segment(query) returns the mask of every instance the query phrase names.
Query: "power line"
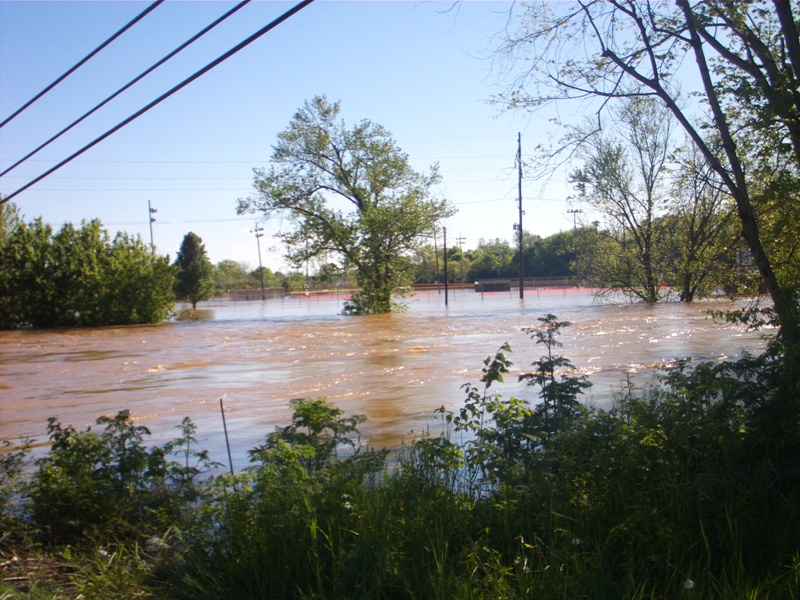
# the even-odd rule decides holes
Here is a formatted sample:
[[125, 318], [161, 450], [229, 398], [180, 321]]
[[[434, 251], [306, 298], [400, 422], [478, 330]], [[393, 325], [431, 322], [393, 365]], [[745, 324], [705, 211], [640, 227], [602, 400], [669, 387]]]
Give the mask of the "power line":
[[5, 175], [70, 130], [125, 91], [193, 43], [250, 2], [250, 0], [244, 0], [165, 56], [87, 112], [22, 158], [0, 173], [0, 177]]
[[[117, 193], [121, 192], [132, 193], [180, 192], [246, 192], [252, 189], [249, 187], [212, 187], [192, 188], [178, 187], [176, 188], [137, 188], [133, 189], [119, 188], [83, 189], [65, 188], [40, 188], [38, 192], [56, 193], [73, 192], [80, 191], [84, 193]], [[510, 196], [487, 198], [478, 200], [458, 201], [452, 203], [457, 206], [476, 204], [513, 201], [517, 203], [517, 198]], [[564, 202], [564, 198], [534, 198], [535, 202]]]
[[[238, 222], [244, 223], [245, 219], [248, 219], [252, 217], [242, 217], [240, 218], [226, 218], [204, 219], [190, 219], [184, 220], [158, 221], [158, 226], [163, 227], [167, 225], [179, 225], [188, 224], [211, 223]], [[139, 221], [128, 221], [126, 222], [115, 222], [103, 223], [104, 226], [113, 227], [122, 226], [145, 225], [146, 223]]]
[[[145, 164], [213, 164], [217, 163], [226, 164], [249, 164], [263, 162], [263, 157], [255, 160], [220, 161], [214, 160], [201, 161], [189, 160], [145, 160], [101, 159], [83, 160], [78, 162], [85, 163], [113, 164], [118, 163]], [[414, 161], [465, 159], [508, 158], [500, 153], [494, 155], [457, 155], [451, 156], [409, 157]], [[171, 144], [183, 145], [183, 142], [159, 142], [109, 142], [109, 144], [117, 143], [128, 144], [153, 144], [159, 146]], [[479, 171], [494, 170], [496, 169], [483, 168], [479, 169], [461, 169], [464, 171]], [[46, 159], [35, 159], [28, 162], [47, 162]], [[216, 144], [229, 144], [225, 142], [211, 142], [207, 145]], [[498, 170], [510, 170], [507, 166]], [[246, 142], [243, 144], [254, 144], [257, 142]], [[265, 142], [258, 142], [263, 145]], [[199, 142], [195, 144], [203, 144]]]
[[47, 171], [6, 197], [0, 198], [0, 204], [6, 203], [17, 195], [62, 167], [68, 163], [154, 107], [184, 87], [223, 62], [313, 2], [315, 0], [303, 0], [274, 20], [186, 79], [117, 125]]
[[17, 116], [54, 87], [75, 71], [140, 20], [159, 5], [165, 0], [156, 0], [143, 11], [90, 53], [53, 82], [0, 123], [0, 129]]

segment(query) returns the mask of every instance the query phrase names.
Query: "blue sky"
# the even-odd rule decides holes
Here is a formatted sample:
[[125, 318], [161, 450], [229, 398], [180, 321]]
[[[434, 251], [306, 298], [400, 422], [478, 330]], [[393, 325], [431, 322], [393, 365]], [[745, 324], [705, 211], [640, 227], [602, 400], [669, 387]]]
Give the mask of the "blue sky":
[[[258, 265], [253, 218], [236, 216], [236, 199], [250, 194], [253, 168], [267, 166], [275, 139], [304, 101], [320, 94], [341, 102], [343, 119], [350, 125], [366, 118], [385, 126], [419, 171], [438, 161], [444, 180], [438, 192], [451, 199], [459, 212], [445, 223], [450, 245], [460, 236], [468, 248], [482, 239], [512, 239], [517, 213], [517, 174], [514, 161], [518, 131], [522, 134], [523, 156], [544, 140], [548, 127], [543, 116], [504, 113], [486, 101], [503, 90], [503, 76], [491, 56], [508, 21], [509, 2], [452, 2], [319, 0], [89, 151], [14, 199], [27, 219], [40, 216], [53, 225], [98, 217], [110, 231], [125, 230], [149, 241], [148, 200], [157, 211], [153, 231], [157, 251], [174, 256], [184, 235], [192, 230], [203, 239], [212, 262], [231, 259]], [[0, 130], [0, 168], [8, 167], [233, 6], [232, 2], [193, 2], [174, 0], [164, 3], [68, 79]], [[5, 118], [146, 7], [147, 2], [49, 2], [0, 0], [0, 119]], [[0, 193], [7, 195], [86, 144], [293, 6], [291, 2], [252, 2], [218, 28], [1, 180]], [[525, 230], [544, 236], [572, 227], [563, 175], [547, 184], [524, 182]], [[269, 237], [280, 229], [280, 221], [269, 221], [262, 247], [264, 265], [285, 270], [280, 245]]]

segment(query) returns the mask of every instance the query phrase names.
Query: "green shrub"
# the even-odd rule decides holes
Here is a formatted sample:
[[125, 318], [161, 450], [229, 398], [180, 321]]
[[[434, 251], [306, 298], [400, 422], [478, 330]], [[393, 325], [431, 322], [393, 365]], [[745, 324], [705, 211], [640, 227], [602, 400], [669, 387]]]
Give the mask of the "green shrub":
[[[106, 426], [101, 435], [90, 430], [78, 431], [72, 426], [63, 427], [55, 417], [48, 420], [48, 429], [51, 445], [49, 453], [37, 461], [31, 484], [31, 506], [32, 518], [46, 543], [82, 545], [86, 543], [132, 539], [159, 534], [180, 520], [188, 502], [195, 500], [200, 494], [199, 476], [215, 467], [205, 452], [196, 452], [191, 449], [195, 429], [191, 420], [185, 419], [181, 425], [182, 436], [164, 447], [145, 448], [144, 439], [151, 434], [145, 426], [135, 425], [127, 409], [112, 417], [99, 417], [96, 424]], [[166, 460], [168, 456], [176, 452], [183, 454], [184, 463]]]
[[15, 445], [8, 441], [3, 442], [0, 452], [0, 531], [5, 532], [2, 536], [21, 533], [24, 528], [28, 491], [28, 479], [27, 474], [28, 460], [31, 448], [31, 440], [24, 440], [21, 445]]

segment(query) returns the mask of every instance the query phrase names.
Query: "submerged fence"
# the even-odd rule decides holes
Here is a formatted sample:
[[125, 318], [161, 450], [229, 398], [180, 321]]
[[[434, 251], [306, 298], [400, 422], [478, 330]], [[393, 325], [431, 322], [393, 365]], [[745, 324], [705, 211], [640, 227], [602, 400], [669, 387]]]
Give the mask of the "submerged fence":
[[[262, 292], [260, 288], [229, 290], [216, 296], [208, 302], [255, 302], [263, 300], [315, 295], [326, 296], [335, 295], [339, 296], [344, 295], [348, 296], [357, 291], [358, 287], [348, 286], [287, 290], [282, 287], [265, 288]], [[478, 293], [501, 292], [507, 292], [519, 289], [519, 280], [507, 278], [489, 278], [469, 283], [448, 283], [447, 288], [451, 290], [473, 290]], [[560, 277], [533, 277], [524, 279], [524, 289], [561, 288], [574, 288], [591, 287], [589, 283], [580, 279]], [[432, 292], [443, 291], [445, 287], [444, 283], [434, 283], [430, 284], [416, 284], [412, 286], [414, 292]]]

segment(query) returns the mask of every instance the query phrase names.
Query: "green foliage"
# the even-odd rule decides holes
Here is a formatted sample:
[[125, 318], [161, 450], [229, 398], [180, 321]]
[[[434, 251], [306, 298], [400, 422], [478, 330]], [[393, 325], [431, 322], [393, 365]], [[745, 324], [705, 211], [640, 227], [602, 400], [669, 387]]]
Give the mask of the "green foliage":
[[8, 441], [4, 441], [0, 448], [0, 530], [9, 533], [17, 532], [23, 527], [26, 504], [23, 499], [27, 494], [27, 474], [28, 460], [31, 448], [31, 440], [24, 440], [21, 445], [15, 445]]
[[266, 267], [261, 267], [251, 270], [246, 262], [240, 262], [227, 259], [217, 263], [213, 270], [213, 277], [215, 289], [215, 293], [224, 293], [231, 290], [260, 289], [262, 277], [265, 288], [283, 288], [287, 279], [279, 272], [274, 272]]
[[557, 233], [544, 238], [528, 234], [524, 235], [523, 240], [525, 251], [524, 258], [525, 262], [524, 269], [525, 277], [549, 277], [568, 278], [575, 275], [573, 266], [576, 258], [574, 240], [576, 231], [570, 230]]
[[571, 324], [566, 321], [558, 321], [556, 315], [548, 314], [538, 319], [542, 325], [536, 329], [531, 328], [523, 330], [545, 347], [548, 353], [531, 364], [536, 368], [534, 372], [520, 375], [519, 381], [525, 380], [529, 386], [538, 386], [541, 403], [537, 405], [534, 414], [542, 431], [542, 436], [546, 438], [562, 430], [582, 412], [582, 406], [576, 397], [592, 385], [585, 376], [570, 375], [576, 370], [568, 358], [553, 353], [554, 348], [563, 346], [557, 339], [563, 329]]
[[184, 237], [174, 263], [176, 270], [175, 294], [177, 298], [191, 303], [194, 310], [198, 302], [210, 298], [214, 292], [214, 281], [213, 276], [214, 268], [207, 256], [205, 248], [200, 237], [190, 231]]
[[[490, 278], [501, 278], [516, 279], [519, 273], [519, 255], [516, 240], [512, 246], [508, 241], [499, 239], [489, 240], [481, 239], [475, 249], [462, 251], [458, 246], [448, 249], [448, 274], [450, 282], [462, 282], [462, 266], [464, 282], [472, 282]], [[523, 241], [524, 247], [525, 277], [554, 278], [568, 278], [574, 275], [573, 264], [575, 260], [574, 231], [567, 231], [554, 234], [545, 238], [525, 232]], [[420, 248], [411, 259], [415, 283], [432, 283], [443, 280], [444, 272], [444, 259], [442, 249], [438, 248], [439, 256], [435, 257], [435, 249], [431, 244]]]
[[[489, 394], [488, 389], [495, 383], [502, 383], [504, 374], [508, 373], [512, 363], [504, 354], [512, 349], [505, 343], [494, 356], [485, 358], [482, 379], [483, 389], [466, 383], [463, 387], [466, 393], [465, 405], [457, 412], [447, 411], [443, 407], [439, 410], [447, 427], [437, 450], [444, 451], [443, 456], [448, 457], [453, 453], [447, 451], [447, 443], [452, 444], [452, 435], [458, 436], [459, 441], [453, 445], [463, 453], [464, 481], [457, 487], [474, 497], [490, 496], [504, 476], [506, 471], [535, 440], [530, 428], [529, 418], [532, 414], [526, 402], [513, 398], [505, 400], [498, 394]], [[431, 445], [422, 439], [423, 449], [428, 454]]]
[[[360, 538], [362, 502], [367, 503], [374, 490], [369, 482], [383, 470], [387, 451], [374, 451], [362, 446], [359, 440], [357, 425], [365, 420], [360, 416], [344, 417], [341, 410], [331, 406], [323, 399], [292, 400], [294, 410], [291, 424], [268, 435], [266, 442], [250, 451], [254, 466], [233, 482], [235, 493], [227, 486], [208, 508], [207, 516], [213, 524], [213, 536], [199, 547], [200, 555], [190, 555], [191, 575], [184, 597], [257, 598], [261, 597], [286, 598], [320, 594], [336, 597], [345, 577], [349, 583], [365, 575], [359, 572], [359, 565], [370, 559], [367, 539]], [[337, 456], [341, 449], [347, 449], [346, 457]], [[236, 557], [235, 563], [228, 559], [232, 552]]]
[[661, 285], [665, 277], [663, 261], [659, 255], [662, 245], [654, 225], [667, 199], [667, 157], [671, 150], [670, 133], [671, 120], [668, 111], [653, 100], [633, 97], [627, 100], [610, 115], [617, 124], [616, 133], [609, 134], [597, 132], [589, 134], [596, 126], [593, 122], [575, 134], [586, 139], [580, 150], [585, 165], [571, 173], [571, 181], [579, 192], [579, 198], [599, 213], [607, 223], [606, 235], [613, 248], [612, 254], [598, 253], [593, 257], [594, 270], [590, 275], [607, 290], [618, 291], [646, 302], [657, 302], [661, 297]]
[[41, 327], [85, 326], [149, 323], [158, 322], [168, 317], [173, 305], [173, 277], [166, 258], [155, 255], [138, 239], [121, 232], [111, 239], [98, 220], [83, 222], [79, 229], [67, 223], [56, 233], [40, 219], [28, 223], [12, 219], [13, 227], [7, 230], [0, 242], [0, 328], [11, 328], [28, 326]]
[[655, 225], [662, 232], [659, 237], [665, 246], [665, 261], [668, 274], [668, 281], [678, 288], [680, 301], [687, 301], [712, 295], [716, 288], [723, 287], [732, 291], [743, 292], [735, 250], [741, 246], [741, 242], [735, 232], [732, 207], [729, 197], [721, 191], [723, 185], [694, 146], [689, 145], [678, 150], [679, 163], [674, 179], [670, 214], [663, 216]]
[[[195, 442], [193, 422], [185, 419], [181, 426], [182, 437], [162, 447], [145, 448], [144, 439], [151, 434], [145, 426], [135, 425], [127, 409], [112, 417], [99, 417], [96, 424], [106, 426], [100, 435], [90, 430], [78, 431], [71, 426], [64, 427], [54, 418], [49, 419], [48, 428], [51, 444], [48, 455], [38, 460], [31, 486], [31, 513], [33, 521], [40, 528], [45, 542], [78, 544], [87, 539], [101, 541], [133, 539], [143, 535], [157, 535], [181, 520], [185, 502], [196, 498], [199, 493], [198, 477], [218, 465], [209, 460], [205, 452], [197, 453], [191, 450], [191, 443]], [[168, 460], [168, 456], [176, 452], [183, 454], [184, 464]], [[190, 467], [190, 458], [196, 459]]]
[[257, 276], [255, 279], [252, 277], [247, 263], [230, 260], [222, 260], [214, 268], [213, 274], [215, 287], [216, 292], [225, 292], [229, 290], [233, 290], [255, 288], [261, 284]]
[[413, 278], [415, 284], [431, 284], [440, 281], [443, 276], [442, 273], [441, 259], [438, 255], [438, 249], [431, 244], [426, 244], [417, 249], [409, 260], [411, 268], [414, 274]]
[[256, 197], [239, 200], [238, 214], [260, 212], [267, 217], [286, 216], [294, 229], [280, 235], [286, 245], [288, 257], [298, 269], [309, 260], [336, 258], [344, 270], [354, 269], [359, 290], [345, 306], [345, 313], [357, 314], [390, 312], [394, 306], [393, 295], [404, 293], [411, 280], [407, 272], [405, 255], [413, 252], [430, 232], [432, 225], [453, 212], [447, 201], [432, 197], [432, 188], [440, 180], [436, 166], [428, 176], [415, 172], [388, 132], [379, 125], [365, 120], [351, 129], [339, 120], [340, 106], [321, 96], [309, 101], [295, 114], [286, 130], [279, 134], [270, 169], [255, 169]]
[[108, 254], [104, 279], [105, 287], [99, 303], [100, 324], [112, 324], [155, 323], [165, 320], [170, 314], [174, 303], [173, 274], [166, 257], [157, 257], [151, 251], [139, 238], [133, 238], [125, 233], [119, 233], [114, 239]]
[[361, 449], [357, 426], [367, 420], [363, 415], [342, 417], [343, 411], [328, 404], [325, 399], [298, 399], [290, 401], [294, 410], [291, 424], [268, 435], [265, 443], [251, 450], [250, 456], [265, 465], [278, 457], [288, 448], [298, 452], [297, 457], [304, 457], [301, 461], [304, 468], [309, 471], [317, 471], [338, 461], [338, 452], [340, 448]]
[[2, 203], [0, 206], [0, 247], [3, 246], [8, 238], [12, 233], [22, 222], [22, 218], [18, 208], [14, 203]]
[[710, 2], [698, 9], [708, 27], [717, 22], [724, 25], [730, 38], [723, 61], [714, 66], [718, 79], [716, 89], [726, 114], [736, 132], [737, 145], [748, 172], [748, 187], [762, 233], [761, 237], [782, 285], [795, 294], [800, 290], [800, 270], [798, 266], [796, 241], [800, 233], [800, 220], [795, 209], [800, 193], [800, 99], [797, 94], [800, 58], [800, 41], [797, 28], [798, 8], [790, 2], [773, 3], [771, 7], [756, 5], [732, 5], [722, 2]]
[[[671, 113], [714, 176], [712, 185], [724, 190], [736, 207], [737, 230], [749, 252], [749, 259], [773, 305], [789, 371], [800, 373], [800, 294], [797, 241], [800, 230], [797, 207], [800, 172], [800, 32], [797, 23], [798, 3], [790, 1], [758, 2], [729, 2], [722, 0], [667, 3], [623, 1], [586, 3], [577, 11], [562, 5], [531, 4], [522, 8], [516, 31], [506, 37], [498, 51], [512, 67], [510, 90], [497, 99], [511, 109], [538, 110], [557, 101], [579, 101], [584, 108], [594, 103], [596, 120], [588, 134], [599, 128], [608, 130], [602, 114], [617, 101], [641, 103], [655, 101]], [[605, 152], [606, 161], [580, 175], [583, 182], [613, 183], [617, 178], [613, 152]], [[570, 136], [555, 154], [572, 151], [586, 141], [586, 135]], [[644, 274], [648, 292], [653, 291], [646, 269], [637, 271], [628, 259], [621, 264], [634, 275]], [[544, 176], [556, 162], [551, 154], [542, 161]], [[659, 117], [646, 121], [647, 128], [660, 126]], [[646, 247], [629, 236], [625, 244]], [[694, 263], [687, 254], [683, 267]], [[644, 168], [644, 176], [656, 172]], [[644, 300], [656, 299], [649, 292]]]
[[489, 278], [496, 278], [513, 277], [517, 274], [512, 263], [515, 253], [506, 240], [495, 239], [491, 241], [481, 240], [477, 248], [470, 252], [470, 266], [468, 278], [473, 281]]

